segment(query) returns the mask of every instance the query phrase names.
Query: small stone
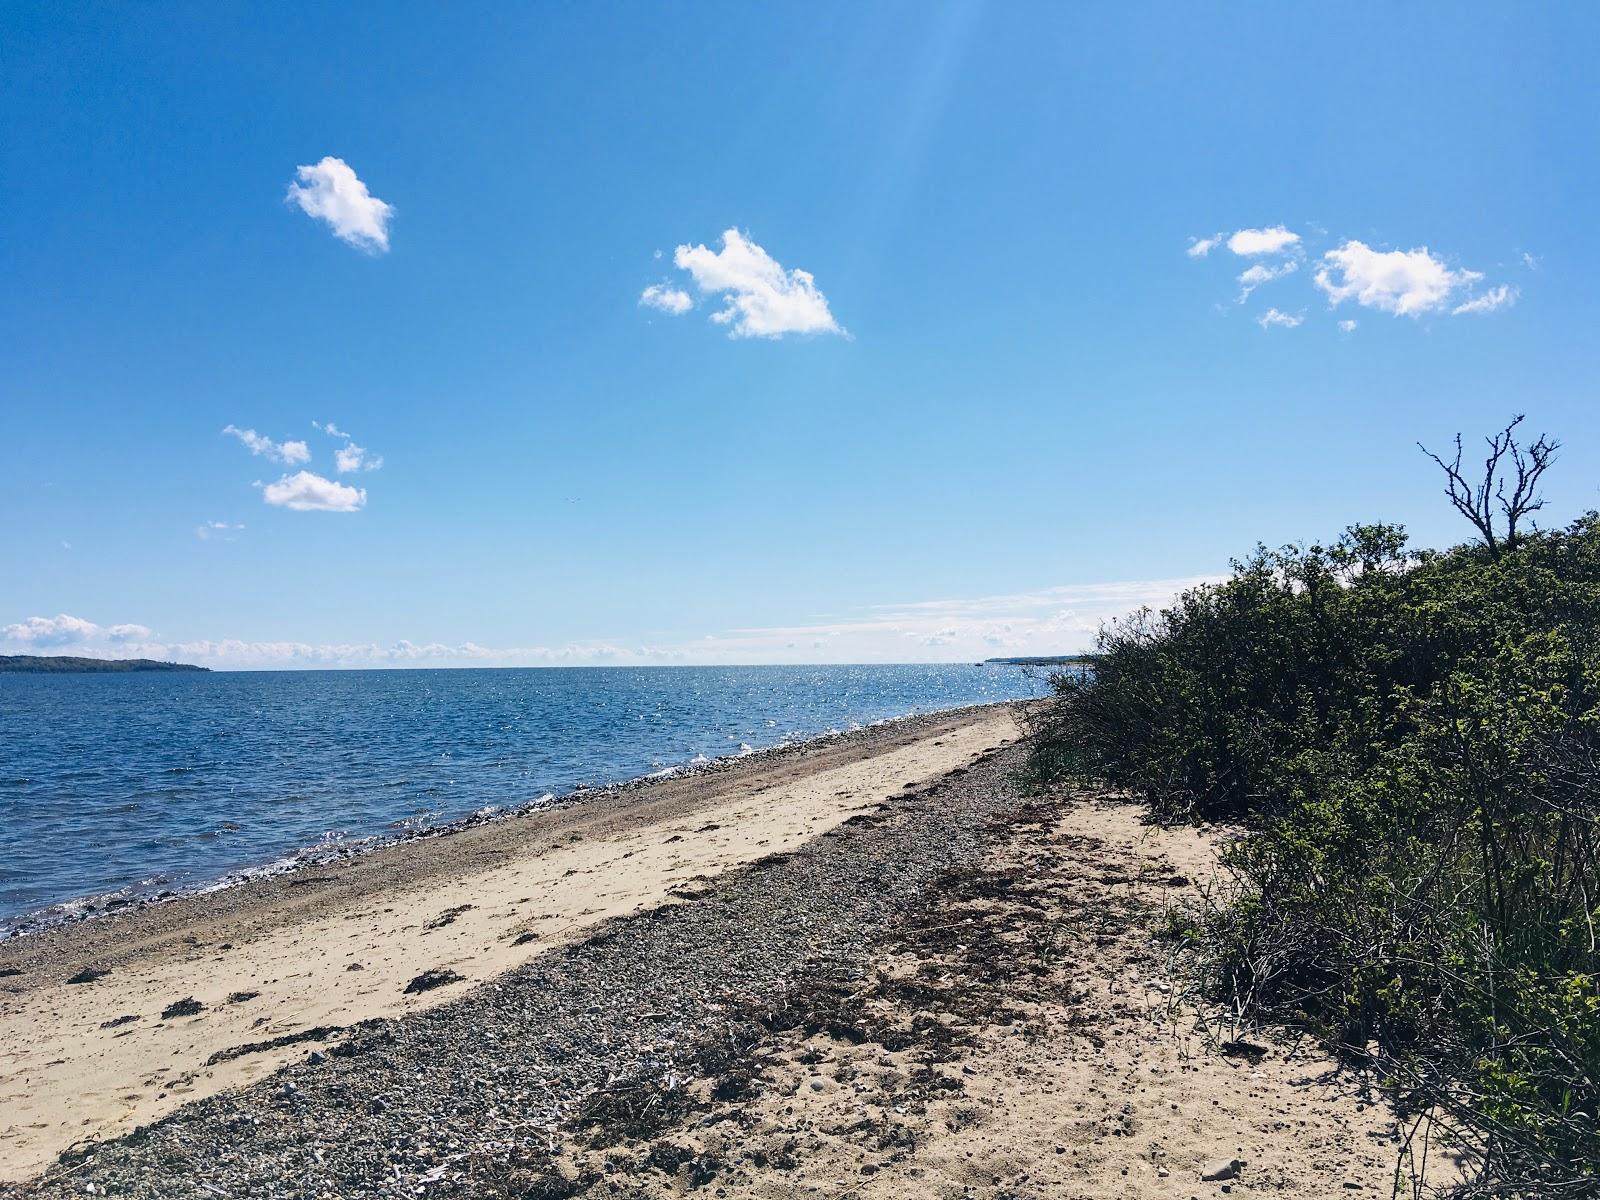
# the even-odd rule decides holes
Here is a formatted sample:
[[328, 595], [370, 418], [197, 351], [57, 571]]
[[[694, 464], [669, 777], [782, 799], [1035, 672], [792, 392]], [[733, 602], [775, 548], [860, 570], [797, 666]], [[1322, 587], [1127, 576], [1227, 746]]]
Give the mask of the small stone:
[[1200, 1177], [1202, 1181], [1215, 1181], [1230, 1180], [1236, 1178], [1240, 1164], [1239, 1160], [1231, 1158], [1216, 1160], [1208, 1164], [1202, 1171]]

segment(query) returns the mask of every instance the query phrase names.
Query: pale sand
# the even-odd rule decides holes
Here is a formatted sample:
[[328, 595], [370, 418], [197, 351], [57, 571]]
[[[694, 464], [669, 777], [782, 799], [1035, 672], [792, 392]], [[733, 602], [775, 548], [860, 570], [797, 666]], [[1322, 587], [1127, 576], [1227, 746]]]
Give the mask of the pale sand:
[[[875, 958], [880, 977], [910, 983], [919, 999], [886, 1000], [895, 989], [863, 985], [871, 1025], [906, 1028], [913, 1036], [904, 1049], [797, 1030], [775, 1036], [751, 1055], [760, 1070], [756, 1096], [723, 1111], [715, 1106], [672, 1133], [679, 1143], [732, 1162], [754, 1150], [783, 1165], [718, 1178], [719, 1194], [751, 1200], [794, 1200], [819, 1194], [888, 1200], [957, 1200], [967, 1197], [1169, 1200], [1238, 1191], [1312, 1200], [1349, 1193], [1388, 1194], [1398, 1165], [1406, 1192], [1415, 1160], [1401, 1154], [1393, 1111], [1313, 1043], [1269, 1030], [1241, 1030], [1182, 995], [1186, 982], [1152, 937], [1169, 905], [1193, 906], [1204, 888], [1228, 887], [1217, 866], [1219, 833], [1145, 827], [1138, 806], [1083, 800], [1016, 825], [982, 866], [995, 877], [1026, 881], [1026, 895], [977, 889], [982, 898], [953, 903], [936, 895], [914, 926], [928, 935]], [[960, 1000], [971, 978], [984, 976], [972, 955], [987, 940], [1014, 943], [1016, 973], [990, 1012]], [[1426, 1156], [1428, 1184], [1440, 1188], [1463, 1180], [1460, 1164], [1435, 1142]], [[680, 1193], [685, 1181], [648, 1173], [623, 1179], [651, 1197]], [[943, 1025], [968, 1039], [952, 1054], [926, 1033]], [[1233, 1181], [1202, 1179], [1209, 1166], [1239, 1161]], [[1233, 1038], [1248, 1038], [1255, 1051], [1248, 1057], [1220, 1049]], [[607, 1171], [608, 1152], [579, 1155], [588, 1170]], [[938, 934], [960, 928], [963, 944], [949, 946]], [[975, 994], [995, 998], [993, 981]]]
[[[936, 777], [1019, 735], [1010, 709], [985, 708], [895, 724], [705, 775], [656, 783], [554, 812], [516, 817], [222, 892], [13, 941], [0, 948], [0, 967], [21, 967], [23, 974], [0, 978], [0, 1181], [32, 1176], [73, 1143], [121, 1135], [195, 1099], [258, 1079], [308, 1052], [305, 1043], [206, 1065], [220, 1051], [310, 1029], [402, 1014], [437, 1004], [590, 931], [598, 922], [666, 902], [691, 883], [802, 843], [904, 788]], [[418, 974], [437, 967], [454, 970], [464, 981], [412, 996], [401, 991]], [[202, 1016], [161, 1020], [163, 1008], [188, 996], [206, 1005]], [[83, 985], [64, 982], [87, 964], [111, 969], [105, 977]], [[107, 1028], [125, 1014], [139, 1019]]]

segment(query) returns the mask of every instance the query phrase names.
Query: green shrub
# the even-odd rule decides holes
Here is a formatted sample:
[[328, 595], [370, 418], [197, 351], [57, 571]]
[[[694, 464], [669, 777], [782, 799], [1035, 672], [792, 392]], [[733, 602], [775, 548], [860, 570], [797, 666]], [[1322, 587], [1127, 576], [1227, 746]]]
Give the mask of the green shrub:
[[1466, 1195], [1600, 1196], [1600, 516], [1590, 514], [1562, 531], [1529, 531], [1443, 552], [1410, 552], [1397, 526], [1355, 526], [1330, 546], [1259, 548], [1222, 584], [1193, 589], [1162, 613], [1146, 612], [1102, 630], [1093, 671], [1057, 680], [1056, 700], [1035, 739], [1034, 772], [1041, 778], [1091, 778], [1142, 797], [1159, 819], [1224, 818], [1245, 822], [1250, 832], [1225, 857], [1243, 890], [1197, 932], [1211, 986], [1269, 1016], [1303, 1022], [1378, 1068], [1405, 1110], [1439, 1114], [1473, 1154], [1477, 1174]]

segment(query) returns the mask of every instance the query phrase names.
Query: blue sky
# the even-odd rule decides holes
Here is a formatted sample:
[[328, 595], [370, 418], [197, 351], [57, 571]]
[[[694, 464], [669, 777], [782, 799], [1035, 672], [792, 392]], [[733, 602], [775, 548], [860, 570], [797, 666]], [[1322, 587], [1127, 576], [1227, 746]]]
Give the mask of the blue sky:
[[912, 5], [7, 6], [0, 10], [0, 522], [0, 649], [159, 654], [240, 666], [953, 659], [1085, 648], [1097, 621], [1225, 568], [1255, 543], [1326, 537], [1355, 520], [1400, 520], [1428, 545], [1465, 537], [1414, 443], [1487, 432], [1516, 410], [1566, 442], [1546, 514], [1560, 520], [1597, 505], [1597, 126], [1595, 10], [1500, 6]]

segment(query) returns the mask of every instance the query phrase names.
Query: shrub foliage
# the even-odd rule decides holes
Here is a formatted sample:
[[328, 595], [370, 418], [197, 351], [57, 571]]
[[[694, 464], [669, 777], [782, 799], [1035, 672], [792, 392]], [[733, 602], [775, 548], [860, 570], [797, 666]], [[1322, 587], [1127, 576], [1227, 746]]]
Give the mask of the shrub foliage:
[[[1093, 778], [1142, 797], [1158, 818], [1241, 820], [1250, 830], [1225, 856], [1242, 889], [1201, 931], [1211, 984], [1259, 1013], [1306, 1022], [1379, 1069], [1404, 1111], [1440, 1117], [1471, 1152], [1475, 1178], [1462, 1194], [1600, 1196], [1600, 515], [1591, 513], [1562, 530], [1518, 529], [1444, 552], [1412, 551], [1398, 526], [1354, 526], [1331, 544], [1256, 550], [1223, 583], [1192, 589], [1159, 614], [1147, 611], [1103, 629], [1093, 670], [1057, 678], [1057, 697], [1035, 743], [1034, 767], [1042, 776]], [[1498, 463], [1492, 456], [1484, 486], [1493, 501]]]

